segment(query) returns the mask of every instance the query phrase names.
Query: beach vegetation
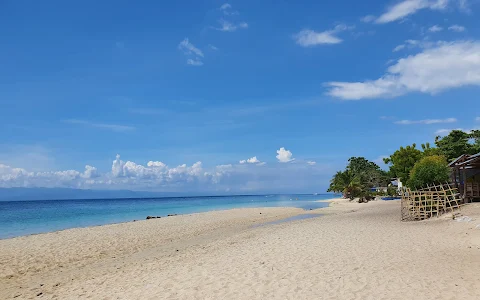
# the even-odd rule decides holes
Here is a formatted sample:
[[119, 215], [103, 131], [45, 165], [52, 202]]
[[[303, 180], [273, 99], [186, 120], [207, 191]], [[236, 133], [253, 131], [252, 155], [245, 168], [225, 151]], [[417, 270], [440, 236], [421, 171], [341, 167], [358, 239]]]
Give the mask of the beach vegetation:
[[[390, 165], [389, 173], [392, 178], [399, 178], [403, 182], [408, 182], [410, 177], [410, 173], [417, 162], [423, 157], [423, 152], [416, 148], [416, 144], [413, 144], [405, 147], [400, 147], [400, 149], [395, 151], [393, 154], [386, 158], [384, 158], [384, 163]], [[430, 146], [425, 145], [425, 148], [430, 150]]]
[[465, 132], [461, 130], [453, 130], [447, 136], [441, 137], [437, 136], [435, 140], [435, 144], [438, 149], [440, 154], [444, 155], [449, 162], [459, 157], [464, 154], [472, 155], [480, 152], [480, 130], [474, 130], [470, 132]]
[[381, 170], [379, 166], [373, 162], [369, 161], [363, 157], [353, 157], [348, 160], [348, 164], [344, 171], [338, 171], [333, 177], [330, 182], [329, 192], [339, 192], [343, 193], [344, 197], [352, 200], [356, 198], [367, 199], [372, 198], [370, 194], [370, 188], [378, 186], [384, 186], [388, 184], [389, 178], [387, 172]]
[[408, 186], [412, 188], [420, 188], [435, 184], [447, 182], [450, 176], [450, 171], [447, 160], [444, 156], [438, 155], [434, 155], [425, 157], [416, 163], [411, 172], [409, 181], [407, 183]]

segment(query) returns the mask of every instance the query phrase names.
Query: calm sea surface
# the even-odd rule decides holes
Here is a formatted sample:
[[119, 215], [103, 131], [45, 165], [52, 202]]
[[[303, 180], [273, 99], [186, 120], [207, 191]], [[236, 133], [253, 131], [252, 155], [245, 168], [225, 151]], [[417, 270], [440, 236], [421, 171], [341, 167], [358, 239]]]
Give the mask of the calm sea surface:
[[186, 214], [216, 210], [222, 210], [236, 208], [261, 207], [296, 207], [308, 210], [328, 206], [328, 203], [314, 202], [320, 200], [334, 198], [333, 194], [325, 194], [321, 195], [267, 195], [245, 196], [195, 197], [154, 198], [144, 199], [111, 199], [89, 200], [52, 200], [30, 201], [0, 201], [0, 239], [38, 233], [48, 232], [77, 227], [100, 225], [144, 219], [149, 215], [154, 216], [165, 216], [169, 214]]

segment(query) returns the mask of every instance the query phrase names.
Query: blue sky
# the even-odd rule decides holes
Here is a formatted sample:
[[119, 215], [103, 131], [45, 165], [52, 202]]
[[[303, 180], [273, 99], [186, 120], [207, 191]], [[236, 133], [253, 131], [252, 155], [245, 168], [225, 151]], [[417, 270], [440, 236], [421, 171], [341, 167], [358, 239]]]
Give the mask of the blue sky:
[[480, 126], [478, 103], [480, 79], [479, 0], [336, 1], [81, 1], [38, 1], [6, 0], [0, 2], [0, 187], [61, 187], [166, 191], [259, 192], [320, 192], [325, 190], [332, 174], [351, 156], [364, 156], [377, 162], [402, 145], [433, 141], [436, 135], [458, 128], [469, 130]]

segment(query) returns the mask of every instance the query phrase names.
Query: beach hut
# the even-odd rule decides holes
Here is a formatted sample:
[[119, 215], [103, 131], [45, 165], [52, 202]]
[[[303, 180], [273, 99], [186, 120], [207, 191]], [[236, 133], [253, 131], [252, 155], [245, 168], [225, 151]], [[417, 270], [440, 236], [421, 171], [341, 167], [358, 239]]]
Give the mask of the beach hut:
[[465, 203], [473, 201], [480, 201], [480, 153], [474, 155], [470, 155], [466, 154], [462, 155], [450, 163], [449, 166], [452, 170], [451, 178], [453, 182], [460, 192]]

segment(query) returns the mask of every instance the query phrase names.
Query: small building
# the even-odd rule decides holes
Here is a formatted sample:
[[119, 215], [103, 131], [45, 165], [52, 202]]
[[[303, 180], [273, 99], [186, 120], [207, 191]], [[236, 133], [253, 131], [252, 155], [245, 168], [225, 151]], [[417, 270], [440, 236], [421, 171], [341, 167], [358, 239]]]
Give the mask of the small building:
[[401, 182], [400, 178], [395, 178], [391, 179], [391, 185], [397, 188], [397, 191], [401, 191], [403, 187], [403, 183]]
[[387, 193], [388, 189], [387, 187], [374, 187], [370, 188], [370, 191], [373, 192], [383, 193]]
[[455, 185], [458, 189], [465, 203], [473, 201], [480, 201], [480, 153], [477, 154], [473, 155], [465, 154], [459, 157], [450, 163], [449, 166], [452, 169], [451, 180]]

